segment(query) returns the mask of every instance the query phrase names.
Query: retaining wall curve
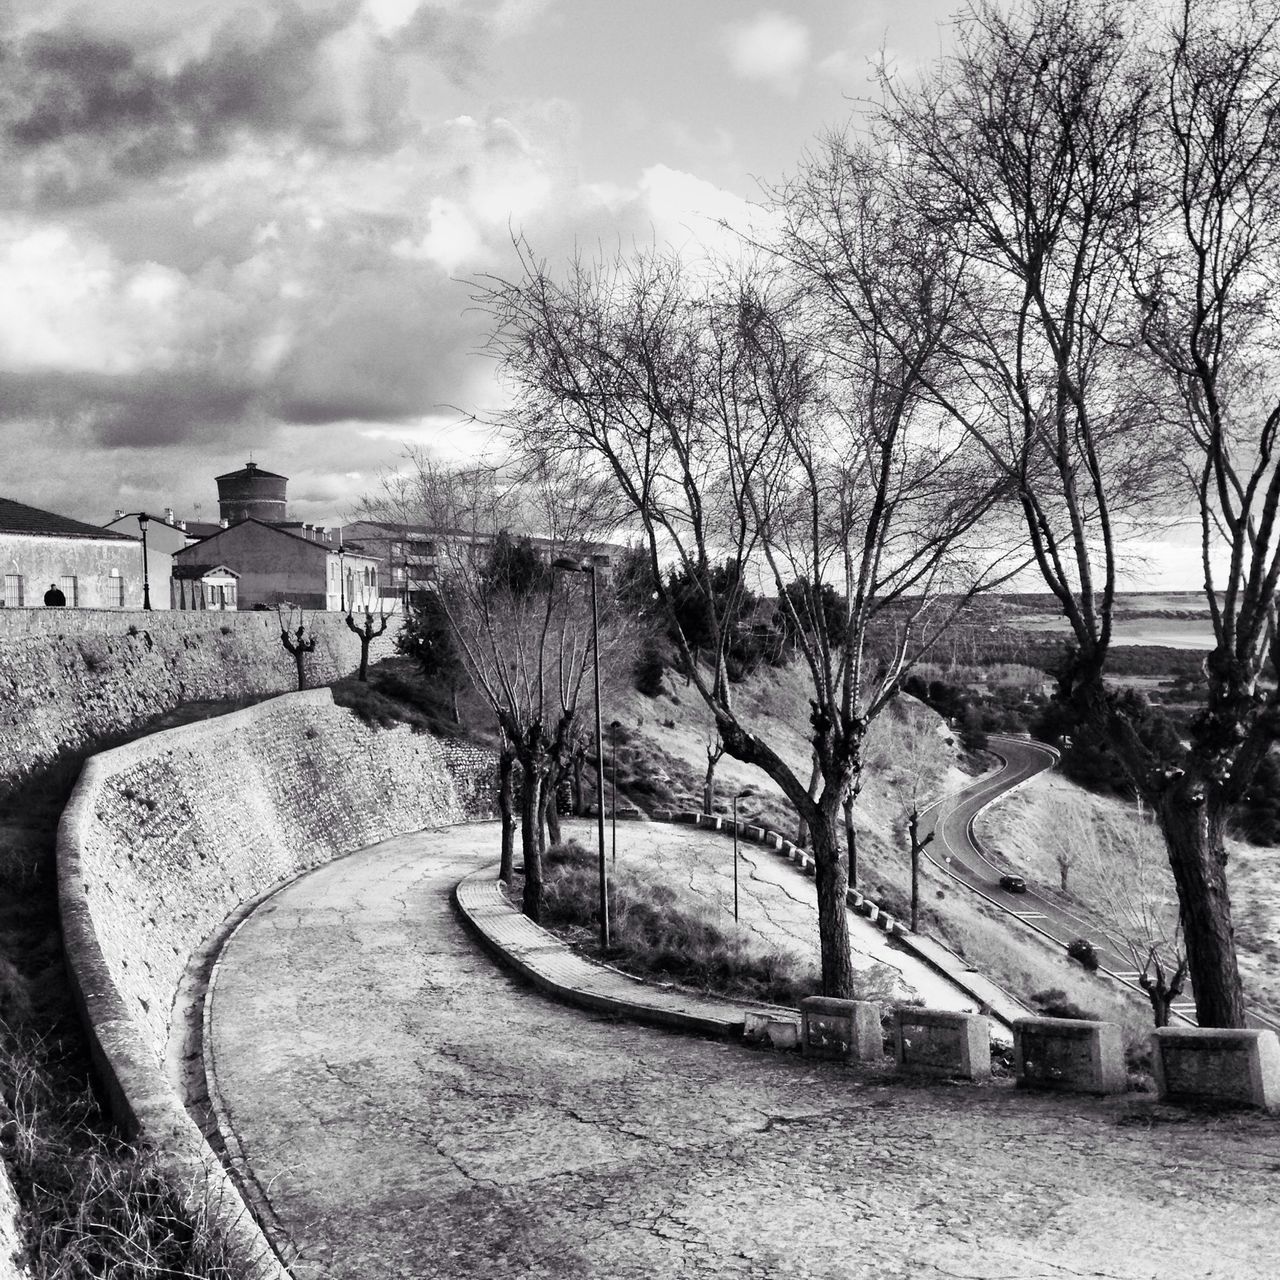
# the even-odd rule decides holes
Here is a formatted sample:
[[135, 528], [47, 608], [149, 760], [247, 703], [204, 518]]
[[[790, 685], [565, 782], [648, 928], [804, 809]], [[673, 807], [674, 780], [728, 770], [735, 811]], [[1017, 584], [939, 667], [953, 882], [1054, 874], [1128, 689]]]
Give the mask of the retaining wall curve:
[[68, 962], [95, 1059], [113, 1111], [124, 1129], [160, 1150], [175, 1180], [212, 1211], [245, 1255], [245, 1275], [283, 1275], [226, 1175], [190, 1119], [164, 1066], [186, 1024], [179, 997], [191, 958], [237, 907], [314, 866], [394, 835], [489, 814], [484, 811], [483, 773], [495, 765], [477, 748], [451, 746], [404, 728], [373, 730], [333, 703], [327, 689], [286, 695], [236, 713], [151, 735], [89, 759], [61, 820], [58, 842], [60, 908]]

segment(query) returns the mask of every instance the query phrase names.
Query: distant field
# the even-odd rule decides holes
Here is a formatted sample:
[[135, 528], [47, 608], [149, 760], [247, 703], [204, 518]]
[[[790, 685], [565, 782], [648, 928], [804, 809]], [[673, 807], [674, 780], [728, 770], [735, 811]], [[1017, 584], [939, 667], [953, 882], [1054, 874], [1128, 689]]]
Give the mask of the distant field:
[[[1114, 642], [1121, 645], [1158, 646], [1188, 650], [1210, 650], [1215, 646], [1209, 618], [1173, 619], [1165, 617], [1152, 616], [1148, 617], [1126, 617], [1115, 620], [1113, 631]], [[1019, 618], [1014, 625], [1028, 632], [1068, 632], [1068, 626], [1062, 618]]]

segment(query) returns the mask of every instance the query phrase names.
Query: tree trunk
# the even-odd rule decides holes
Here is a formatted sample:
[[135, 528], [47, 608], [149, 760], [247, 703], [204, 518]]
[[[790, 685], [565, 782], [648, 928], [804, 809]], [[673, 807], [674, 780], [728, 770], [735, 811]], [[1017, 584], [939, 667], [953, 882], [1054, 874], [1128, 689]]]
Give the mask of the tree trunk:
[[715, 773], [717, 758], [712, 756], [708, 752], [708, 760], [704, 782], [702, 811], [708, 815], [714, 812], [715, 790]]
[[856, 830], [854, 824], [853, 814], [855, 801], [854, 795], [847, 795], [842, 803], [844, 824], [845, 842], [847, 854], [847, 875], [849, 887], [856, 888], [857, 882], [857, 853]]
[[[821, 778], [820, 763], [816, 752], [814, 752], [808, 789], [808, 793], [811, 798], [815, 796], [819, 782]], [[801, 813], [798, 819], [796, 836], [794, 842], [797, 846], [806, 847], [809, 842], [809, 825], [803, 813]]]
[[579, 750], [574, 752], [572, 759], [571, 779], [572, 791], [572, 811], [577, 816], [581, 815], [584, 808], [583, 785], [583, 752]]
[[1178, 893], [1188, 969], [1193, 988], [1198, 1022], [1203, 1027], [1244, 1028], [1245, 1009], [1235, 950], [1230, 901], [1225, 877], [1226, 855], [1223, 839], [1226, 811], [1211, 789], [1187, 775], [1160, 795], [1155, 814], [1165, 840]]
[[361, 653], [357, 679], [360, 682], [367, 683], [367, 675], [370, 644], [370, 637], [360, 632]]
[[501, 857], [499, 878], [510, 884], [513, 872], [514, 837], [516, 825], [514, 815], [514, 753], [509, 747], [499, 754], [499, 807], [501, 823]]
[[535, 922], [540, 922], [543, 892], [541, 851], [539, 841], [541, 830], [541, 807], [543, 780], [533, 760], [522, 757], [521, 831], [525, 876], [522, 906], [523, 913]]
[[557, 799], [558, 771], [553, 771], [544, 784], [544, 797], [543, 806], [548, 839], [551, 845], [559, 845], [562, 841], [562, 828]]
[[297, 678], [297, 687], [299, 691], [305, 690], [306, 686], [305, 661], [305, 651], [299, 648], [294, 654]]
[[845, 863], [841, 855], [836, 806], [832, 804], [828, 811], [817, 807], [809, 825], [812, 849], [815, 863], [822, 973], [822, 995], [833, 998], [850, 999], [855, 998], [847, 915], [847, 899], [848, 881]]

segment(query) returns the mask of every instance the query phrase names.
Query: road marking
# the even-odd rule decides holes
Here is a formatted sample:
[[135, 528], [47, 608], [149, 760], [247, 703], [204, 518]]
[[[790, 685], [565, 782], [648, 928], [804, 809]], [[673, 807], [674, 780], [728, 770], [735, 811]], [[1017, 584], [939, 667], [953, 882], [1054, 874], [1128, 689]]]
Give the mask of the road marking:
[[1046, 914], [1041, 912], [1013, 912], [1012, 914], [1025, 921], [1043, 919], [1047, 919]]

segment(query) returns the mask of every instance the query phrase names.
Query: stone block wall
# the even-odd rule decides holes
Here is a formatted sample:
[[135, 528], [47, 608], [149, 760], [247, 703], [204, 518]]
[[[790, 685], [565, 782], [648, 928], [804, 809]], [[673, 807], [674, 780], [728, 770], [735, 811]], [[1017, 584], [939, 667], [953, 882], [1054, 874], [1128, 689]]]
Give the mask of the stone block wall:
[[[311, 867], [394, 835], [462, 820], [466, 815], [441, 741], [408, 730], [368, 728], [322, 689], [286, 695], [232, 714], [144, 737], [89, 759], [61, 820], [58, 842], [59, 904], [68, 963], [95, 1062], [113, 1113], [126, 1132], [158, 1150], [167, 1177], [212, 1215], [237, 1257], [237, 1273], [249, 1280], [288, 1280], [286, 1272], [249, 1215], [237, 1189], [211, 1152], [166, 1072], [185, 1025], [180, 994], [191, 958], [236, 908]], [[484, 764], [496, 771], [491, 754], [454, 745], [474, 809]]]
[[[217, 613], [23, 609], [0, 611], [0, 788], [13, 784], [63, 755], [143, 723], [185, 701], [216, 700], [296, 690], [294, 659], [282, 648], [275, 612]], [[361, 647], [339, 614], [307, 614], [307, 624], [318, 637], [317, 649], [308, 659], [308, 679], [320, 685], [357, 669]], [[394, 653], [394, 625], [371, 645], [371, 661]]]
[[281, 881], [344, 853], [407, 831], [459, 821], [465, 817], [441, 743], [407, 728], [371, 729], [333, 702], [327, 689], [283, 696], [234, 714], [155, 734], [89, 759], [63, 821], [58, 847], [65, 909], [70, 893], [82, 906], [112, 982], [161, 1061], [168, 1039], [175, 995], [191, 954], [238, 905]]

